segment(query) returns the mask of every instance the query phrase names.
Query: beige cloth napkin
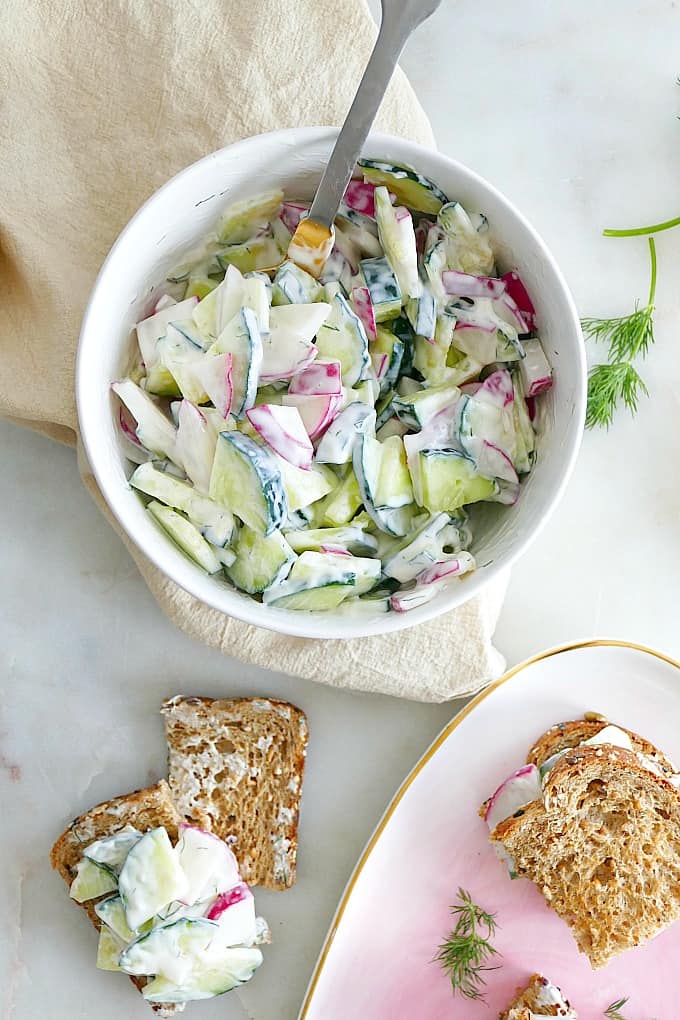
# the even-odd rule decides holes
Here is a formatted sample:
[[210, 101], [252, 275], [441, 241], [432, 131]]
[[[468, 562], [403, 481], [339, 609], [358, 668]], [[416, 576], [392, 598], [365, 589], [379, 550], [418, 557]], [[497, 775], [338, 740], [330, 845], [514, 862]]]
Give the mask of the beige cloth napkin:
[[[193, 5], [164, 0], [112, 0], [86, 5], [74, 0], [36, 0], [0, 5], [0, 137], [0, 289], [2, 360], [0, 367], [0, 414], [71, 445], [77, 437], [73, 374], [79, 326], [86, 299], [100, 265], [115, 237], [140, 204], [172, 174], [209, 152], [245, 136], [287, 126], [341, 123], [375, 39], [375, 27], [364, 0], [205, 0]], [[155, 597], [173, 621], [191, 635], [243, 661], [340, 686], [435, 701], [473, 691], [502, 670], [503, 662], [491, 642], [505, 583], [438, 620], [393, 636], [325, 642], [282, 637], [231, 619], [203, 605], [158, 572], [131, 543], [125, 541]], [[430, 126], [401, 71], [396, 72], [375, 126], [433, 146]], [[86, 485], [101, 507], [102, 501], [86, 464], [81, 464]]]

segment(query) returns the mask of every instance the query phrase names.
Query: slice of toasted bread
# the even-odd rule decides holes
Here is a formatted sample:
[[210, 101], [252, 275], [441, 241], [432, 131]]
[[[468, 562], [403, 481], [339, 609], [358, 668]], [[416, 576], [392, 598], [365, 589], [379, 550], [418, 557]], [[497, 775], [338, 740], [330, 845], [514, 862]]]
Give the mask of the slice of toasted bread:
[[518, 990], [516, 998], [506, 1011], [499, 1015], [499, 1020], [531, 1020], [535, 1017], [560, 1017], [569, 1020], [577, 1020], [577, 1014], [570, 1006], [569, 1002], [565, 999], [560, 990], [543, 976], [534, 973], [526, 987]]
[[[557, 724], [546, 731], [532, 746], [527, 757], [527, 763], [533, 763], [539, 767], [553, 755], [563, 750], [576, 747], [595, 736], [606, 726], [612, 724], [602, 717], [590, 715], [578, 720], [573, 720]], [[629, 735], [634, 750], [649, 757], [658, 764], [661, 769], [669, 774], [673, 774], [675, 770], [673, 765], [662, 752], [646, 739], [618, 724], [613, 724]]]
[[646, 942], [680, 917], [680, 793], [668, 779], [649, 770], [635, 753], [610, 745], [592, 745], [567, 751], [544, 780], [543, 799], [535, 801], [498, 824], [489, 837], [513, 858], [515, 873], [531, 878], [552, 908], [571, 926], [580, 950], [587, 955], [594, 969], [603, 966], [616, 955]]
[[231, 844], [239, 861], [244, 881], [274, 889], [288, 888], [295, 882], [299, 809], [308, 735], [307, 721], [303, 712], [288, 703], [271, 699], [233, 699], [185, 698], [177, 696], [163, 703], [169, 754], [169, 781], [173, 796], [181, 812], [198, 824], [206, 825], [221, 838]]
[[[168, 783], [161, 781], [155, 786], [134, 792], [100, 804], [75, 819], [54, 844], [50, 856], [52, 866], [70, 887], [76, 873], [76, 868], [83, 855], [84, 849], [94, 841], [111, 835], [130, 824], [142, 832], [163, 825], [174, 842], [177, 838], [179, 824], [182, 820], [173, 801]], [[153, 1004], [152, 1008], [160, 1017], [170, 1017], [184, 1008], [184, 1004]], [[98, 931], [102, 923], [94, 911], [94, 900], [81, 904]], [[146, 982], [144, 978], [130, 978], [140, 991]]]

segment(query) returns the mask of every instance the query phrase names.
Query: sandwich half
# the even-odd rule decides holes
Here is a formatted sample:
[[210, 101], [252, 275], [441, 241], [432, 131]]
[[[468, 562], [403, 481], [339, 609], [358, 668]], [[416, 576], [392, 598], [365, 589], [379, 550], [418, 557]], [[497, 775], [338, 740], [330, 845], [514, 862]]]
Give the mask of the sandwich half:
[[549, 904], [570, 926], [579, 948], [588, 957], [594, 969], [605, 966], [616, 955], [647, 942], [680, 917], [680, 779], [668, 758], [645, 739], [596, 715], [552, 726], [530, 749], [526, 764], [509, 777], [480, 809], [490, 829], [490, 839], [500, 857], [507, 863], [511, 877], [526, 877], [534, 882]]
[[525, 988], [518, 990], [516, 998], [506, 1011], [499, 1015], [499, 1020], [533, 1020], [540, 1017], [558, 1017], [564, 1020], [577, 1020], [577, 1013], [572, 1009], [560, 990], [542, 975], [534, 974]]

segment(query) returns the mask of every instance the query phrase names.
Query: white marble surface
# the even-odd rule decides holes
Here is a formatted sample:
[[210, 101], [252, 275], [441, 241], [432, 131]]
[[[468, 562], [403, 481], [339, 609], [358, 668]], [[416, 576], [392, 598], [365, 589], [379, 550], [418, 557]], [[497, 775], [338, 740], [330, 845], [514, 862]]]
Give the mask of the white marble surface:
[[[264, 970], [242, 994], [194, 1007], [192, 1015], [209, 1020], [294, 1020], [323, 935], [353, 863], [385, 804], [407, 771], [452, 713], [453, 706], [423, 706], [336, 692], [233, 663], [176, 632], [160, 614], [120, 543], [80, 489], [73, 453], [4, 423], [0, 427], [3, 474], [0, 633], [0, 786], [2, 797], [0, 1016], [2, 1020], [147, 1018], [147, 1008], [121, 977], [95, 972], [93, 933], [70, 905], [45, 856], [66, 819], [97, 801], [159, 777], [164, 767], [162, 727], [156, 710], [162, 697], [178, 692], [222, 695], [263, 693], [292, 698], [308, 712], [312, 735], [304, 796], [299, 883], [290, 893], [260, 895], [275, 936]], [[680, 211], [677, 182], [680, 139], [677, 41], [680, 7], [669, 0], [607, 0], [559, 5], [519, 0], [514, 5], [447, 0], [410, 45], [402, 61], [432, 121], [441, 149], [485, 174], [525, 211], [558, 256], [583, 314], [624, 313], [647, 289], [645, 242], [604, 241], [600, 227], [664, 219]], [[677, 356], [679, 231], [659, 238], [658, 342], [644, 373], [652, 394], [634, 421], [622, 414], [609, 434], [588, 434], [572, 483], [559, 510], [515, 572], [496, 637], [510, 663], [552, 643], [599, 634], [642, 641], [680, 657], [677, 578], [680, 574], [680, 497], [676, 479], [680, 444]]]

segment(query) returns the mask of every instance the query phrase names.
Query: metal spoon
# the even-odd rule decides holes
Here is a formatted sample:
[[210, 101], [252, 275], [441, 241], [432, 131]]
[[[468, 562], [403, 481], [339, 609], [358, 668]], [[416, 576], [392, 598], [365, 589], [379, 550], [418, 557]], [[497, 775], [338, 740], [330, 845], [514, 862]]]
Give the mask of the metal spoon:
[[317, 190], [308, 216], [301, 220], [289, 245], [287, 257], [315, 277], [319, 276], [334, 244], [334, 223], [340, 204], [399, 58], [406, 42], [414, 30], [440, 6], [442, 0], [381, 0], [382, 16], [378, 37], [355, 97], [341, 130]]

